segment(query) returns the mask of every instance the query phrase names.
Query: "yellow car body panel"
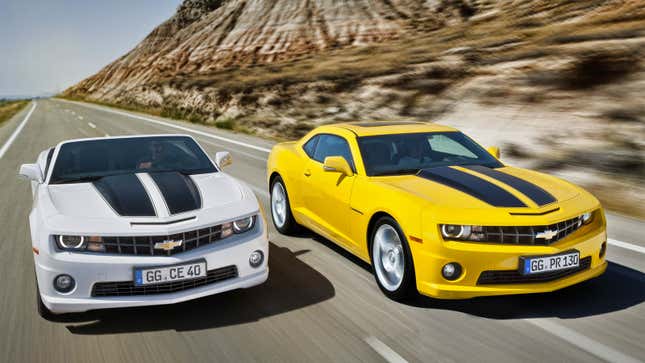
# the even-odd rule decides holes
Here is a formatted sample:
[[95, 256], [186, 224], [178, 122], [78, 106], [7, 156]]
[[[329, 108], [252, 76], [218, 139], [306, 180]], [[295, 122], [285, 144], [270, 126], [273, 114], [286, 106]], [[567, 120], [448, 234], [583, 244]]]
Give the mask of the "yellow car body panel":
[[[547, 191], [557, 200], [552, 203], [540, 206], [523, 194], [494, 178], [456, 166], [451, 168], [470, 174], [506, 190], [524, 203], [527, 207], [496, 207], [450, 186], [428, 180], [415, 175], [367, 176], [357, 139], [364, 136], [410, 133], [458, 131], [449, 127], [424, 123], [400, 124], [378, 127], [361, 127], [359, 123], [321, 126], [297, 141], [277, 144], [270, 153], [267, 168], [269, 187], [275, 175], [280, 175], [286, 187], [293, 216], [298, 223], [331, 240], [370, 264], [368, 238], [370, 223], [378, 215], [387, 214], [396, 220], [406, 237], [412, 256], [415, 271], [417, 291], [434, 298], [459, 299], [478, 296], [546, 292], [569, 286], [602, 274], [607, 266], [604, 256], [600, 256], [601, 245], [606, 242], [606, 221], [599, 201], [585, 190], [561, 179], [538, 172], [506, 166], [500, 167], [499, 171], [526, 180]], [[521, 245], [445, 240], [440, 233], [440, 224], [496, 226], [544, 226], [559, 223], [579, 216], [587, 212], [593, 212], [593, 221], [551, 245]], [[591, 257], [590, 266], [582, 271], [547, 282], [512, 283], [479, 285], [478, 278], [485, 271], [517, 271], [520, 257], [551, 255], [573, 250], [580, 251], [580, 259]], [[348, 141], [356, 172], [350, 176], [323, 170], [323, 164], [309, 157], [302, 147], [317, 134], [330, 134], [339, 136]], [[463, 273], [456, 281], [449, 281], [443, 278], [440, 268], [449, 262], [457, 262], [463, 266]]]

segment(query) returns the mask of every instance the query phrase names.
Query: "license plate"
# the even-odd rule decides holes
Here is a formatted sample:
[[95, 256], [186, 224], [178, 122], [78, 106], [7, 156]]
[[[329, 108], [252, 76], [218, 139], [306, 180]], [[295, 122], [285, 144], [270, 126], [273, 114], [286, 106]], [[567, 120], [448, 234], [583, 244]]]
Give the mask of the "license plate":
[[134, 273], [134, 281], [136, 286], [150, 285], [177, 281], [188, 280], [207, 276], [206, 261], [202, 260], [192, 262], [174, 265], [153, 267], [135, 268]]
[[520, 263], [522, 274], [527, 275], [536, 274], [553, 271], [564, 270], [579, 267], [579, 252], [577, 251], [562, 254], [547, 256], [525, 257], [520, 257]]

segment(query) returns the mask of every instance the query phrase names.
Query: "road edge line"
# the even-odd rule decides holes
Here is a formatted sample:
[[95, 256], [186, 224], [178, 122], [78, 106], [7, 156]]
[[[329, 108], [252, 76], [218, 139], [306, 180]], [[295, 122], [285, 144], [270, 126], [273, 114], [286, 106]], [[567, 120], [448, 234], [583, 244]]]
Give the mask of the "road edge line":
[[30, 118], [37, 105], [35, 100], [32, 107], [27, 114], [23, 120], [14, 131], [7, 140], [0, 150], [0, 159], [1, 159], [15, 140], [22, 130]]
[[609, 238], [608, 237], [607, 242], [608, 244], [614, 246], [630, 250], [644, 254], [645, 254], [645, 247], [640, 246], [633, 244]]

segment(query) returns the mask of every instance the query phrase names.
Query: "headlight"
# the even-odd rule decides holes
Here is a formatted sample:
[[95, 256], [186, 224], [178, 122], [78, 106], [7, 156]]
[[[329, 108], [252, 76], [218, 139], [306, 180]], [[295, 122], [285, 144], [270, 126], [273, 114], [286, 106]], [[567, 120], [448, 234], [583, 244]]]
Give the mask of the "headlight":
[[584, 224], [589, 224], [592, 220], [593, 214], [592, 212], [589, 212], [582, 214], [580, 217], [581, 222]]
[[77, 236], [59, 235], [56, 240], [58, 245], [61, 249], [70, 250], [79, 250], [85, 248], [85, 240], [84, 236]]
[[440, 225], [441, 233], [444, 239], [453, 240], [465, 240], [480, 241], [484, 239], [485, 237], [484, 231], [482, 226], [464, 225], [458, 225], [446, 224], [444, 225]]
[[105, 251], [105, 246], [104, 246], [102, 238], [98, 236], [81, 236], [63, 235], [59, 235], [54, 237], [57, 245], [61, 250], [72, 251], [80, 251], [103, 252]]
[[234, 221], [232, 224], [234, 233], [238, 234], [246, 232], [252, 229], [254, 225], [255, 220], [255, 216], [250, 216]]

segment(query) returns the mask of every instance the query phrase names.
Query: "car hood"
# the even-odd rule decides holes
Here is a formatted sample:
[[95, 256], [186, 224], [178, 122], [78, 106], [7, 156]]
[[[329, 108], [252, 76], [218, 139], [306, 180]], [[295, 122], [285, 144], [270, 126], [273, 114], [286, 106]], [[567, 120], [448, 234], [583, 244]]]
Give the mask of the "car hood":
[[150, 221], [193, 215], [239, 202], [244, 196], [241, 186], [235, 179], [223, 173], [214, 173], [185, 176], [177, 173], [168, 173], [162, 176], [154, 176], [142, 174], [113, 177], [107, 177], [95, 182], [87, 183], [59, 184], [49, 185], [46, 189], [46, 194], [52, 214], [83, 219], [94, 219], [98, 218], [111, 219], [143, 220]]
[[544, 210], [580, 195], [581, 189], [572, 184], [558, 178], [541, 173], [524, 169], [512, 167], [491, 168], [476, 166], [472, 167], [440, 167], [422, 170], [415, 175], [376, 177], [379, 182], [425, 199], [435, 206], [452, 208], [501, 209]]

